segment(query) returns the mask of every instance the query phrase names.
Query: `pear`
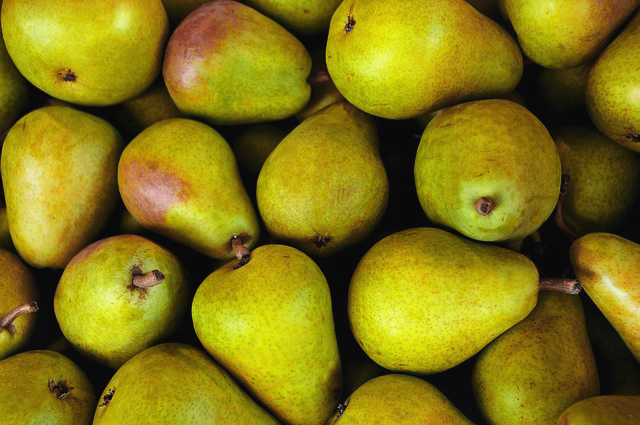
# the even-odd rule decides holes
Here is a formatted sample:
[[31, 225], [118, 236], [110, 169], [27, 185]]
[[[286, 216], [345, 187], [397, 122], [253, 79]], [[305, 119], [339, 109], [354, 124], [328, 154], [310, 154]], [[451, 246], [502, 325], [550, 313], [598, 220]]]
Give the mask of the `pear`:
[[172, 253], [148, 239], [135, 235], [118, 235], [94, 242], [85, 248], [73, 258], [64, 270], [56, 288], [53, 305], [56, 318], [62, 332], [71, 345], [82, 354], [94, 360], [116, 369], [136, 354], [170, 336], [179, 326], [189, 308], [190, 293], [181, 263]]
[[559, 292], [541, 292], [536, 306], [527, 317], [498, 337], [479, 353], [472, 372], [472, 386], [478, 406], [489, 424], [554, 424], [562, 412], [573, 403], [600, 394], [598, 371], [588, 336], [582, 304], [579, 297]]
[[453, 229], [470, 238], [483, 241], [510, 243], [523, 239], [538, 229], [552, 213], [559, 197], [561, 178], [561, 162], [555, 143], [545, 126], [526, 108], [512, 101], [501, 99], [490, 99], [468, 102], [447, 108], [430, 121], [422, 135], [415, 159], [414, 169], [416, 189], [420, 203], [430, 221], [436, 225]]
[[67, 424], [88, 425], [92, 423], [92, 415], [98, 401], [92, 384], [85, 372], [75, 363], [62, 354], [47, 350], [33, 350], [16, 354], [0, 361], [0, 381], [4, 383], [0, 389], [0, 413], [3, 423], [12, 424]]
[[163, 343], [149, 348], [138, 354], [121, 366], [110, 379], [100, 398], [101, 402], [95, 409], [93, 425], [133, 423], [172, 424], [234, 424], [259, 425], [264, 424], [277, 425], [279, 422], [253, 400], [233, 379], [223, 368], [216, 363], [203, 351], [186, 344], [176, 343]]
[[237, 160], [240, 172], [244, 175], [252, 178], [252, 181], [256, 180], [264, 163], [269, 155], [288, 133], [288, 130], [271, 122], [267, 123], [251, 124], [243, 128], [229, 143]]
[[163, 76], [169, 92], [178, 109], [187, 116], [204, 121], [212, 125], [229, 125], [246, 124], [279, 120], [292, 116], [301, 111], [309, 100], [311, 89], [306, 80], [311, 68], [311, 58], [305, 47], [298, 39], [276, 22], [250, 7], [236, 1], [212, 1], [202, 5], [189, 14], [172, 34], [166, 49], [163, 67]]
[[35, 0], [28, 3], [18, 0], [5, 0], [2, 5], [1, 18], [2, 31], [7, 50], [20, 73], [37, 88], [56, 98], [80, 105], [99, 106], [113, 105], [137, 96], [152, 84], [161, 71], [163, 53], [169, 34], [169, 26], [167, 16], [161, 0], [128, 0], [93, 3], [79, 2], [52, 2], [45, 0]]
[[214, 271], [200, 285], [192, 302], [192, 318], [197, 337], [209, 354], [236, 378], [263, 404], [283, 422], [292, 425], [320, 425], [325, 423], [336, 407], [340, 397], [342, 380], [340, 360], [334, 326], [331, 297], [328, 284], [321, 270], [311, 258], [297, 249], [283, 245], [267, 244], [259, 247], [248, 254], [238, 248], [238, 257], [243, 261], [232, 261]]
[[0, 249], [6, 249], [15, 252], [15, 247], [11, 238], [7, 214], [7, 209], [5, 205], [0, 205]]
[[18, 255], [4, 249], [0, 249], [0, 268], [3, 272], [0, 278], [0, 322], [0, 360], [19, 351], [27, 342], [33, 333], [36, 322], [38, 307], [37, 303], [40, 299], [40, 291], [30, 270]]
[[565, 126], [550, 130], [557, 146], [562, 166], [562, 173], [570, 176], [570, 182], [562, 203], [562, 216], [564, 224], [574, 233], [579, 236], [594, 232], [613, 232], [619, 229], [632, 211], [640, 190], [640, 156], [610, 140], [592, 126]]
[[250, 248], [256, 245], [260, 231], [257, 215], [241, 180], [234, 154], [226, 140], [215, 130], [206, 124], [186, 118], [174, 118], [160, 121], [144, 130], [125, 147], [118, 166], [118, 184], [123, 202], [135, 220], [143, 227], [187, 246], [213, 258], [229, 260], [234, 256], [231, 244], [232, 237], [241, 236], [244, 243]]
[[293, 246], [314, 257], [326, 257], [357, 243], [369, 235], [382, 218], [387, 205], [389, 186], [385, 169], [380, 156], [376, 123], [373, 118], [345, 101], [341, 101], [328, 106], [302, 122], [282, 140], [265, 161], [258, 178], [256, 192], [258, 210], [270, 235], [277, 241]]
[[417, 377], [401, 374], [387, 374], [372, 379], [361, 385], [345, 402], [326, 424], [329, 425], [357, 425], [361, 424], [374, 425], [394, 424], [399, 425], [412, 425], [417, 423], [451, 425], [472, 425], [471, 421], [447, 399], [445, 395], [431, 384]]
[[190, 13], [203, 4], [212, 1], [210, 0], [161, 0], [164, 6], [168, 17], [171, 31], [173, 31]]
[[15, 121], [21, 117], [28, 105], [31, 95], [31, 86], [18, 70], [14, 64], [7, 51], [4, 40], [0, 36], [0, 133], [8, 130]]
[[535, 92], [540, 101], [542, 109], [550, 114], [568, 117], [573, 115], [586, 116], [586, 111], [585, 92], [588, 75], [595, 62], [591, 61], [571, 68], [556, 69], [546, 68], [540, 68], [536, 84]]
[[640, 244], [614, 234], [603, 232], [594, 232], [583, 236], [574, 241], [571, 245], [569, 255], [576, 276], [581, 283], [585, 291], [619, 334], [636, 359], [640, 362], [640, 314], [640, 290], [636, 283], [640, 278]]
[[540, 279], [536, 266], [525, 256], [506, 248], [474, 241], [437, 228], [414, 228], [393, 233], [373, 245], [360, 260], [351, 278], [348, 295], [348, 315], [353, 335], [362, 348], [375, 362], [392, 371], [422, 374], [432, 374], [450, 369], [473, 356], [498, 336], [525, 318], [535, 307], [540, 289], [556, 289], [574, 293], [580, 290], [575, 281], [561, 281]]
[[95, 239], [105, 226], [118, 200], [117, 165], [124, 143], [118, 131], [106, 121], [91, 114], [64, 106], [48, 106], [30, 112], [19, 120], [9, 131], [2, 147], [1, 170], [10, 233], [18, 253], [26, 263], [34, 267], [64, 268], [72, 257]]
[[640, 396], [605, 395], [601, 395], [576, 402], [567, 408], [558, 419], [556, 425], [635, 425], [639, 423], [640, 419]]
[[336, 9], [342, 0], [245, 0], [244, 3], [254, 8], [282, 25], [294, 34], [307, 37], [318, 35], [325, 35], [328, 30], [331, 18]]
[[407, 119], [467, 100], [495, 97], [513, 90], [520, 81], [523, 71], [522, 55], [516, 42], [504, 29], [463, 0], [417, 0], [403, 1], [401, 8], [395, 1], [365, 0], [344, 0], [332, 16], [326, 47], [326, 61], [329, 74], [338, 89], [350, 103], [370, 114], [388, 119]]
[[635, 64], [634, 60], [640, 53], [640, 13], [635, 13], [630, 21], [600, 55], [589, 73], [586, 84], [585, 99], [588, 114], [595, 125], [604, 135], [631, 150], [640, 152], [640, 99], [637, 94], [640, 89], [640, 69]]
[[640, 3], [638, 0], [625, 0], [614, 2], [607, 0], [554, 0], [542, 2], [532, 2], [524, 0], [499, 0], [500, 9], [514, 28], [523, 54], [536, 63], [547, 68], [570, 68], [578, 66], [595, 59], [615, 35], [618, 28], [622, 26]]

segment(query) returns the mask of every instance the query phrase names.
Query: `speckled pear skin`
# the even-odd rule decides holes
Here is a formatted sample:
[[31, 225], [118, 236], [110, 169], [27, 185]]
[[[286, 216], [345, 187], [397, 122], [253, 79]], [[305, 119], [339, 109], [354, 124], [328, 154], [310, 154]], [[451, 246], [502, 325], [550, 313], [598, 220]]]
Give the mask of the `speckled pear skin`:
[[519, 82], [523, 71], [522, 54], [514, 39], [500, 26], [479, 12], [464, 0], [429, 1], [419, 0], [402, 1], [402, 6], [393, 1], [365, 0], [344, 0], [332, 16], [326, 47], [327, 69], [335, 85], [348, 101], [369, 114], [389, 119], [408, 119], [468, 100], [495, 97], [512, 91]]
[[278, 22], [294, 34], [301, 36], [311, 36], [325, 34], [328, 30], [331, 18], [335, 10], [342, 0], [245, 0], [245, 3]]
[[292, 116], [301, 111], [309, 100], [311, 89], [306, 80], [311, 68], [311, 58], [305, 47], [298, 39], [276, 22], [250, 7], [236, 1], [215, 1], [203, 4], [188, 15], [171, 35], [166, 49], [163, 67], [163, 76], [170, 94], [178, 109], [187, 116], [202, 120], [212, 125], [238, 125], [278, 120]]
[[499, 7], [516, 32], [523, 54], [536, 63], [546, 68], [558, 69], [576, 67], [596, 58], [614, 36], [617, 30], [634, 11], [640, 2], [636, 0], [625, 0], [613, 2], [606, 0], [558, 0], [543, 2], [531, 2], [523, 0], [499, 0]]
[[269, 244], [261, 246], [252, 251], [249, 262], [237, 269], [238, 261], [233, 261], [211, 273], [200, 285], [193, 299], [192, 314], [196, 334], [206, 350], [276, 416], [284, 423], [295, 425], [320, 425], [325, 423], [336, 407], [341, 393], [342, 379], [341, 365], [335, 333], [329, 288], [324, 276], [313, 260], [297, 249], [282, 245]]
[[0, 132], [7, 130], [23, 113], [27, 107], [30, 100], [31, 90], [31, 86], [18, 70], [7, 52], [4, 40], [0, 40]]
[[386, 172], [379, 153], [377, 127], [372, 117], [345, 101], [341, 101], [328, 106], [302, 122], [282, 140], [265, 161], [257, 181], [256, 193], [258, 210], [270, 235], [277, 241], [294, 246], [313, 257], [326, 257], [357, 243], [369, 235], [380, 221], [386, 209], [389, 193], [389, 185]]
[[566, 409], [558, 419], [555, 425], [637, 425], [640, 421], [640, 396], [604, 395], [593, 397], [575, 403]]
[[454, 367], [477, 353], [496, 337], [526, 317], [536, 304], [538, 293], [538, 273], [535, 266], [528, 258], [509, 249], [470, 240], [436, 228], [415, 228], [394, 233], [375, 244], [361, 259], [351, 279], [348, 298], [348, 313], [354, 337], [366, 353], [381, 366], [392, 371], [425, 374], [437, 373]]
[[388, 374], [371, 379], [362, 385], [343, 403], [346, 407], [342, 413], [336, 412], [327, 423], [327, 425], [385, 425], [390, 424], [401, 425], [428, 424], [455, 425], [474, 425], [471, 421], [450, 402], [437, 388], [426, 381], [417, 377], [403, 374]]
[[88, 113], [64, 106], [50, 106], [34, 110], [21, 118], [9, 131], [2, 147], [1, 169], [10, 233], [18, 253], [25, 262], [34, 267], [64, 268], [74, 255], [94, 240], [104, 227], [118, 200], [117, 173], [118, 161], [124, 146], [122, 138], [116, 129], [106, 121]]
[[640, 55], [640, 13], [635, 13], [631, 20], [601, 54], [589, 74], [586, 85], [585, 100], [588, 114], [596, 127], [606, 136], [629, 149], [640, 153], [640, 100], [637, 94], [640, 89], [640, 71], [634, 59]]
[[[40, 291], [35, 281], [33, 274], [18, 255], [5, 249], [0, 249], [0, 268], [3, 272], [0, 278], [0, 318], [19, 306], [32, 301], [38, 302], [40, 298]], [[14, 333], [0, 327], [0, 360], [13, 354], [24, 346], [32, 334], [38, 317], [38, 312], [20, 315], [12, 324]]]
[[593, 127], [581, 126], [566, 126], [550, 130], [557, 146], [562, 166], [562, 173], [570, 176], [570, 183], [563, 201], [562, 214], [565, 224], [575, 233], [580, 236], [593, 232], [614, 232], [620, 228], [634, 207], [640, 188], [640, 158], [637, 154], [610, 140]]
[[148, 230], [158, 233], [216, 259], [228, 260], [234, 257], [230, 241], [233, 236], [240, 236], [244, 244], [250, 249], [257, 244], [260, 232], [257, 215], [241, 180], [234, 154], [226, 140], [215, 130], [206, 124], [186, 118], [174, 118], [160, 121], [152, 125], [138, 135], [124, 149], [118, 167], [118, 185], [122, 199], [127, 209], [138, 223]]
[[93, 425], [133, 423], [158, 424], [204, 424], [275, 425], [280, 423], [253, 400], [235, 381], [229, 374], [203, 351], [192, 346], [179, 343], [165, 343], [151, 347], [135, 356], [116, 371], [100, 396], [100, 405], [109, 391], [113, 391], [109, 405], [95, 408]]
[[572, 243], [569, 254], [574, 273], [585, 291], [619, 334], [636, 359], [640, 362], [640, 288], [637, 283], [640, 279], [640, 244], [611, 233], [595, 232], [580, 237]]
[[581, 301], [578, 296], [552, 291], [541, 291], [535, 308], [527, 317], [498, 337], [479, 353], [472, 372], [472, 386], [477, 404], [489, 424], [554, 424], [562, 412], [573, 403], [600, 394], [598, 371], [588, 336]]
[[18, 70], [36, 87], [56, 98], [76, 104], [91, 106], [101, 106], [114, 105], [136, 96], [148, 88], [160, 73], [164, 49], [169, 36], [169, 22], [161, 0], [111, 0], [98, 3], [77, 1], [55, 2], [36, 0], [26, 3], [13, 0], [5, 0], [2, 4], [1, 22], [3, 34], [7, 49]]
[[[510, 243], [523, 239], [538, 229], [553, 212], [559, 195], [561, 179], [561, 163], [555, 143], [543, 123], [526, 108], [512, 101], [501, 99], [492, 99], [468, 102], [445, 109], [429, 122], [423, 134], [417, 151], [414, 170], [416, 189], [421, 206], [432, 223], [455, 230], [466, 236], [480, 241]], [[493, 211], [488, 215], [478, 214], [475, 203], [482, 197], [489, 197], [493, 202]]]
[[[0, 379], [7, 384], [0, 389], [0, 416], [3, 422], [9, 424], [67, 424], [88, 425], [92, 423], [93, 412], [97, 403], [96, 393], [90, 379], [78, 365], [65, 356], [57, 352], [46, 350], [33, 350], [19, 353], [0, 361]], [[66, 398], [60, 399], [49, 388], [49, 380], [54, 380], [57, 384], [66, 379], [68, 386], [73, 387]]]

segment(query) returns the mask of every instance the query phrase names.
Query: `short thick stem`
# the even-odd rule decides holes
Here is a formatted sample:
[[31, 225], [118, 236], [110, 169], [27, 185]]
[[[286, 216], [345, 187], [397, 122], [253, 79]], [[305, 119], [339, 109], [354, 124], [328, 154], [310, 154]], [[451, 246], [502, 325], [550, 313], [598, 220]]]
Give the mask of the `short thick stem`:
[[569, 294], [576, 295], [581, 291], [582, 287], [580, 283], [577, 279], [555, 278], [542, 278], [539, 282], [539, 286], [540, 290], [548, 290], [562, 292]]
[[493, 201], [490, 197], [483, 196], [477, 200], [475, 204], [475, 208], [478, 214], [485, 216], [489, 215], [493, 211], [494, 205]]
[[134, 275], [133, 280], [133, 285], [140, 288], [149, 288], [161, 284], [165, 278], [165, 275], [157, 269], [155, 269], [145, 274]]
[[0, 332], [3, 328], [9, 330], [11, 333], [12, 327], [12, 323], [20, 316], [24, 314], [37, 312], [39, 308], [35, 301], [32, 301], [21, 305], [17, 307], [12, 310], [0, 320]]
[[311, 85], [312, 86], [318, 85], [331, 81], [331, 79], [327, 71], [325, 70], [319, 70], [317, 71], [312, 74], [311, 73], [307, 79], [307, 83]]
[[249, 262], [251, 253], [249, 249], [243, 244], [239, 236], [233, 236], [231, 240], [232, 249], [235, 255], [239, 262], [236, 268], [238, 268], [244, 265]]

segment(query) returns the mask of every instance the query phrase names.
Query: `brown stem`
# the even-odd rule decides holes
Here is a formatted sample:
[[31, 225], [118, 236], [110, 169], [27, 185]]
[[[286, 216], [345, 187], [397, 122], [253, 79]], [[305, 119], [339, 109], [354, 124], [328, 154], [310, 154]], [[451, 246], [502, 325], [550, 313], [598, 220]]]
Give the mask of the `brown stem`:
[[24, 314], [37, 312], [39, 308], [35, 301], [32, 301], [21, 305], [13, 309], [0, 320], [0, 333], [3, 329], [7, 329], [12, 336], [15, 330], [12, 324], [18, 317]]
[[555, 291], [562, 292], [574, 295], [578, 294], [581, 291], [582, 287], [580, 283], [577, 279], [557, 278], [542, 278], [539, 282], [539, 286], [540, 290], [550, 290]]
[[165, 278], [165, 275], [157, 269], [155, 269], [145, 274], [134, 275], [132, 285], [142, 288], [148, 288], [161, 284]]
[[49, 381], [49, 388], [51, 392], [55, 393], [58, 399], [63, 399], [67, 398], [69, 394], [74, 388], [68, 385], [66, 380], [62, 380], [57, 382], [53, 379]]
[[312, 74], [311, 73], [307, 79], [307, 83], [311, 85], [312, 86], [318, 85], [331, 81], [331, 79], [327, 71], [325, 70], [318, 70]]
[[567, 174], [563, 174], [562, 177], [560, 191], [554, 214], [554, 218], [556, 225], [562, 233], [566, 236], [572, 241], [576, 240], [579, 236], [577, 234], [567, 227], [562, 216], [562, 211], [564, 200], [570, 184], [570, 176]]
[[231, 244], [235, 255], [239, 262], [235, 268], [241, 267], [249, 262], [251, 253], [249, 249], [245, 246], [243, 244], [241, 240], [240, 236], [236, 235], [231, 238]]
[[491, 198], [484, 196], [483, 196], [476, 201], [475, 206], [476, 211], [481, 215], [486, 216], [490, 214], [493, 210], [494, 204]]

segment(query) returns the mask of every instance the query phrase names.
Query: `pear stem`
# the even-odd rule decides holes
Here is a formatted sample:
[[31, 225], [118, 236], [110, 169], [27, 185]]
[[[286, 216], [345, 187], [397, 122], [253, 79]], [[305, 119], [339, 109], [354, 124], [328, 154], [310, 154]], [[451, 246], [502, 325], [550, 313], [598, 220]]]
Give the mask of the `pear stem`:
[[318, 85], [331, 81], [331, 79], [327, 71], [325, 70], [319, 70], [311, 74], [307, 79], [307, 83], [312, 86]]
[[484, 196], [478, 199], [475, 204], [475, 208], [479, 215], [486, 216], [490, 214], [493, 210], [494, 204], [491, 198]]
[[155, 269], [145, 274], [134, 275], [132, 282], [134, 286], [141, 288], [148, 288], [161, 284], [165, 278], [165, 275], [157, 269]]
[[235, 268], [241, 267], [249, 262], [251, 253], [249, 249], [245, 246], [243, 244], [240, 237], [236, 235], [231, 238], [231, 243], [233, 251], [235, 255], [239, 262]]
[[567, 227], [562, 216], [562, 209], [565, 197], [569, 187], [570, 183], [570, 177], [567, 173], [562, 175], [559, 197], [555, 209], [554, 218], [555, 222], [560, 231], [572, 241], [576, 240], [579, 236], [577, 234]]
[[569, 294], [576, 295], [581, 291], [582, 287], [580, 283], [577, 279], [559, 278], [544, 278], [539, 280], [539, 286], [540, 290], [548, 290], [562, 292]]
[[14, 332], [12, 324], [18, 317], [24, 314], [30, 313], [37, 312], [39, 308], [35, 301], [32, 301], [21, 305], [17, 307], [12, 310], [0, 320], [0, 332], [4, 329], [9, 330], [10, 334], [13, 334]]

